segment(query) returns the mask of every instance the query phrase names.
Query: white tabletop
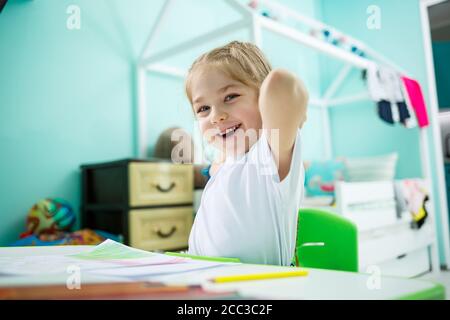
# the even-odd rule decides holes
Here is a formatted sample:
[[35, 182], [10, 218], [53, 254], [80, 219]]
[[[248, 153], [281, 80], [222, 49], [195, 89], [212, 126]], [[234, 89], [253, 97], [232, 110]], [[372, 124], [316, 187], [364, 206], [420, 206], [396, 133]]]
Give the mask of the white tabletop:
[[[317, 269], [307, 269], [310, 273], [306, 276], [277, 279], [214, 284], [209, 280], [215, 277], [227, 275], [294, 270], [295, 268], [287, 267], [241, 264], [230, 264], [209, 269], [178, 274], [153, 277], [144, 280], [162, 281], [169, 284], [201, 284], [205, 288], [216, 291], [222, 291], [236, 290], [244, 297], [267, 299], [394, 299], [413, 294], [420, 294], [436, 288], [437, 284], [427, 280], [407, 279], [381, 276], [378, 281], [373, 275]], [[53, 246], [51, 247], [26, 247], [0, 248], [0, 257], [14, 257], [60, 255], [79, 253], [92, 248], [88, 246]], [[33, 276], [0, 276], [0, 287], [20, 285], [41, 284], [65, 284], [68, 274], [55, 274], [57, 275]], [[81, 278], [82, 283], [103, 282], [123, 282], [123, 279], [111, 278], [89, 274], [83, 274]]]

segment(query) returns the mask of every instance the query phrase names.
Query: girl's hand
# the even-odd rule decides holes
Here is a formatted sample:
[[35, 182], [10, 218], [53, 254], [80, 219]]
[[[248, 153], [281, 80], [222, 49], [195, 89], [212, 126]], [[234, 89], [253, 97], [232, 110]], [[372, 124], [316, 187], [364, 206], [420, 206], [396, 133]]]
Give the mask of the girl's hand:
[[302, 81], [288, 71], [281, 69], [274, 69], [267, 77], [264, 81], [261, 87], [259, 97], [259, 106], [262, 119], [263, 127], [267, 132], [268, 141], [270, 146], [276, 163], [277, 163], [279, 176], [281, 181], [289, 174], [291, 159], [298, 128], [302, 128], [307, 118], [307, 104], [309, 99], [309, 95]]

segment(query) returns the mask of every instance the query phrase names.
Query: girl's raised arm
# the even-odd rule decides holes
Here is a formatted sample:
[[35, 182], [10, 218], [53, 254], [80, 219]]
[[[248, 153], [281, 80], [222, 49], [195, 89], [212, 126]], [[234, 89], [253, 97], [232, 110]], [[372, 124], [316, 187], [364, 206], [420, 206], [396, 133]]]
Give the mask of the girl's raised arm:
[[[307, 118], [307, 106], [309, 95], [302, 81], [288, 71], [281, 69], [276, 69], [271, 71], [264, 81], [261, 87], [259, 97], [259, 106], [262, 119], [263, 129], [267, 130], [269, 143], [276, 163], [277, 163], [279, 176], [281, 181], [289, 174], [291, 159], [298, 128], [302, 128]], [[278, 131], [278, 139], [271, 136]]]

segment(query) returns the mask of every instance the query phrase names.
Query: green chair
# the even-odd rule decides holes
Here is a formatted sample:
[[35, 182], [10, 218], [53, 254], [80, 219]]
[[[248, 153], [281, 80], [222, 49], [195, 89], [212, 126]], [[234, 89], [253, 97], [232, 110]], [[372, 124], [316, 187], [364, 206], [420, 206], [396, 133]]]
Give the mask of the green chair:
[[358, 272], [358, 255], [357, 228], [353, 223], [339, 215], [316, 209], [299, 209], [297, 239], [295, 260], [294, 265], [302, 267]]

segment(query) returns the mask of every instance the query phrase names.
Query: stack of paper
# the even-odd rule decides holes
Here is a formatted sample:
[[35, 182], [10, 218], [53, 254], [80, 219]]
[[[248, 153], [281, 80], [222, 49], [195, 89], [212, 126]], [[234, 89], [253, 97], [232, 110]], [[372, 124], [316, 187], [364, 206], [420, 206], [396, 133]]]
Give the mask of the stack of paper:
[[80, 272], [86, 272], [97, 275], [132, 278], [135, 279], [144, 278], [148, 278], [152, 276], [184, 272], [203, 269], [222, 265], [224, 263], [195, 260], [189, 258], [177, 257], [135, 249], [108, 239], [90, 251], [72, 255], [60, 256], [55, 255], [49, 256], [9, 257], [0, 257], [0, 276], [13, 275], [22, 275], [29, 276], [38, 275], [67, 273], [69, 269], [74, 267], [79, 268]]

